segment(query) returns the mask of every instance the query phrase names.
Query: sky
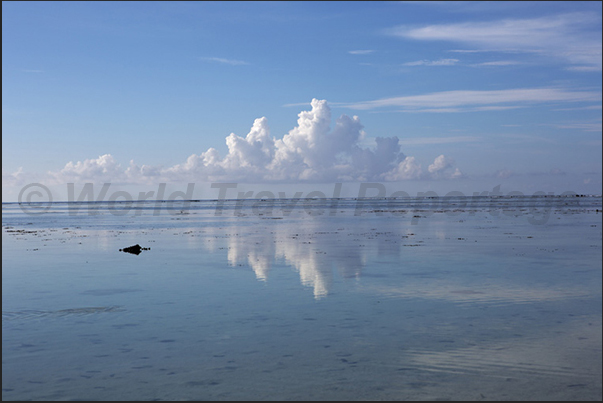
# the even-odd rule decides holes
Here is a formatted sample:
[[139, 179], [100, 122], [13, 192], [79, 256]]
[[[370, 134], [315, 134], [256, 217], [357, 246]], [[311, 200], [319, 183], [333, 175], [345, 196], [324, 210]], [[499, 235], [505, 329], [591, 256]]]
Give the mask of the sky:
[[2, 201], [16, 201], [24, 187], [35, 182], [52, 189], [54, 200], [66, 200], [66, 184], [113, 183], [116, 189], [136, 192], [167, 183], [174, 188], [195, 182], [195, 198], [216, 198], [217, 192], [210, 183], [227, 182], [273, 191], [325, 189], [342, 182], [353, 197], [359, 183], [384, 183], [388, 191], [483, 192], [500, 185], [503, 191], [602, 194], [601, 2], [49, 2], [2, 2]]

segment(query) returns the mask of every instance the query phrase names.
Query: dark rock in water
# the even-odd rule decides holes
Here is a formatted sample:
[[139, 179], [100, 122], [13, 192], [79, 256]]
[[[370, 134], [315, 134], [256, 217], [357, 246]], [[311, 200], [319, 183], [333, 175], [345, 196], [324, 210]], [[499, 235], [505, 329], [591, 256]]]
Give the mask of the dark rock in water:
[[121, 251], [133, 254], [138, 255], [144, 250], [150, 250], [150, 248], [143, 248], [138, 244], [122, 249], [118, 250]]

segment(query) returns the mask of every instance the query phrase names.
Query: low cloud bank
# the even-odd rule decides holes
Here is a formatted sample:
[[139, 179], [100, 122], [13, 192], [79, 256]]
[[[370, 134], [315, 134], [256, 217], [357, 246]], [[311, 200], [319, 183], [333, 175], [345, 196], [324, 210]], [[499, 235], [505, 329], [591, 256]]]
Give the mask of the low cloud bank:
[[[199, 154], [192, 154], [182, 163], [166, 168], [159, 166], [138, 165], [132, 161], [125, 169], [109, 153], [94, 159], [67, 163], [62, 170], [48, 173], [46, 179], [53, 183], [86, 182], [104, 182], [142, 184], [164, 181], [186, 182], [209, 181], [232, 181], [256, 183], [273, 182], [388, 181], [427, 179], [455, 179], [463, 176], [460, 170], [454, 167], [454, 160], [443, 155], [438, 156], [425, 171], [414, 157], [407, 156], [402, 152], [398, 137], [376, 137], [374, 147], [363, 148], [359, 144], [365, 135], [364, 128], [357, 116], [340, 115], [332, 126], [331, 110], [325, 100], [312, 99], [311, 110], [299, 112], [297, 125], [279, 140], [271, 136], [267, 118], [263, 117], [255, 120], [248, 134], [244, 138], [232, 133], [226, 137], [228, 152], [223, 158], [214, 147]], [[3, 184], [17, 184], [27, 176], [20, 171], [16, 173], [3, 172]]]

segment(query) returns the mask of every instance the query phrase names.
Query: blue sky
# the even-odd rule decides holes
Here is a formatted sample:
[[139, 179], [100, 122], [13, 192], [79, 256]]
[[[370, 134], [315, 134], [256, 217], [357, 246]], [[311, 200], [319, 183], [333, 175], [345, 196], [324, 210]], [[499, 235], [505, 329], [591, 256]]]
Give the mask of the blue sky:
[[507, 190], [601, 193], [601, 2], [215, 2], [2, 2], [2, 132], [3, 200], [12, 200], [23, 186], [33, 181], [58, 187], [70, 182], [116, 183], [126, 189], [164, 182], [222, 182], [259, 183], [265, 187], [289, 184], [383, 182], [400, 189], [483, 191], [501, 183]]

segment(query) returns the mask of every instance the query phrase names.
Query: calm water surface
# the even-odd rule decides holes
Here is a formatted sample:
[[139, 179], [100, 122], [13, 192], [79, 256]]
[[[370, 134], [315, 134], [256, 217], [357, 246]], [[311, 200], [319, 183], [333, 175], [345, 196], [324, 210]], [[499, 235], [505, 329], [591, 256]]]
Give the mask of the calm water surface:
[[[602, 258], [601, 197], [576, 199], [482, 199], [473, 204], [374, 200], [359, 205], [355, 200], [317, 201], [311, 205], [249, 202], [240, 206], [228, 201], [217, 214], [215, 202], [164, 203], [159, 211], [154, 203], [130, 205], [80, 202], [78, 215], [67, 204], [55, 203], [42, 215], [25, 215], [17, 204], [2, 204], [2, 400], [234, 400], [238, 399], [265, 400], [404, 400], [408, 399], [501, 400], [601, 400]], [[123, 253], [119, 249], [136, 244], [152, 248], [137, 255]]]

